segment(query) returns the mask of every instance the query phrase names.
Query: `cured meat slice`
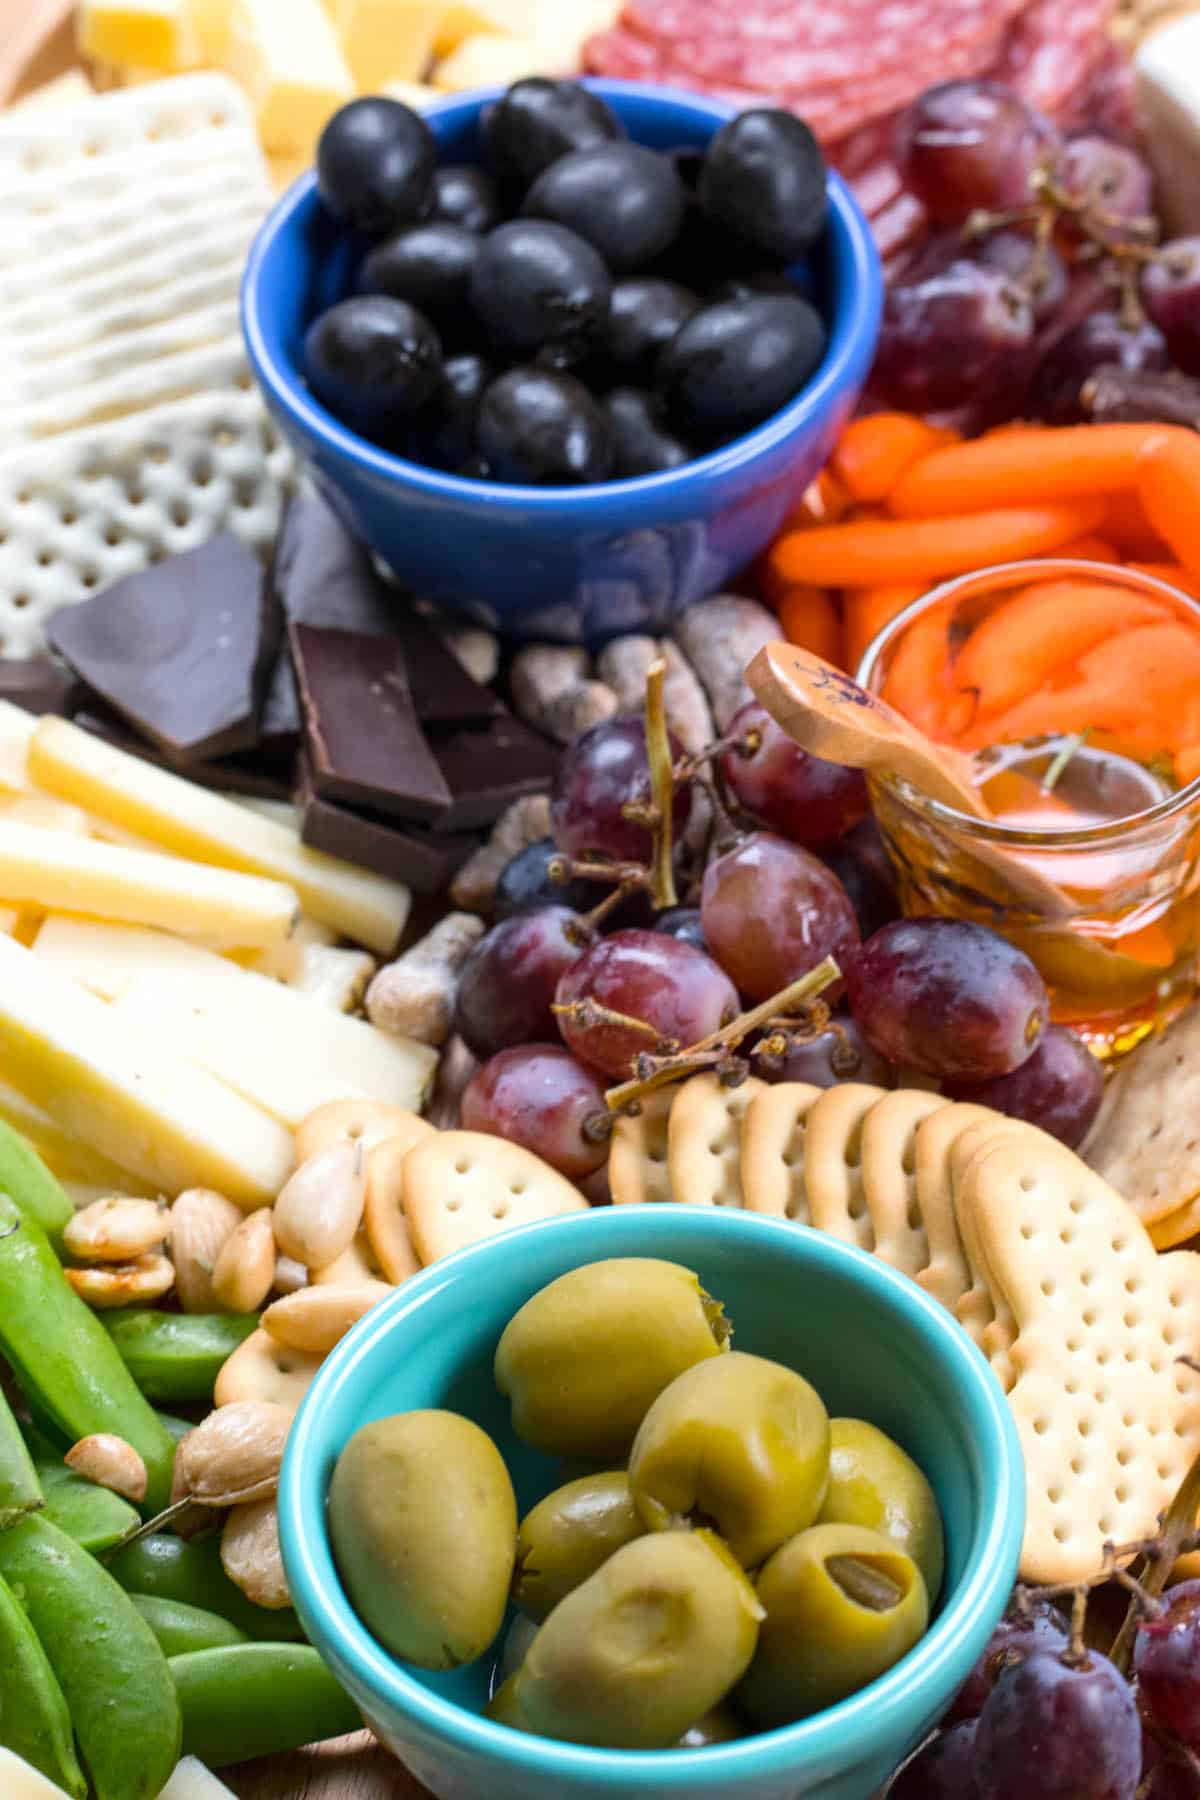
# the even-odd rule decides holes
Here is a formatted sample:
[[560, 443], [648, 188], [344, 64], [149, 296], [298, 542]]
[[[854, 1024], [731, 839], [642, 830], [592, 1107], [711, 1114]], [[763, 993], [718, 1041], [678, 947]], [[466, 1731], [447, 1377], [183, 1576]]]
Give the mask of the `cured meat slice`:
[[1056, 119], [1068, 112], [1075, 98], [1085, 91], [1091, 75], [1105, 57], [1116, 8], [1115, 0], [1045, 0], [1032, 0], [1012, 27], [990, 76], [1014, 87], [1025, 101]]

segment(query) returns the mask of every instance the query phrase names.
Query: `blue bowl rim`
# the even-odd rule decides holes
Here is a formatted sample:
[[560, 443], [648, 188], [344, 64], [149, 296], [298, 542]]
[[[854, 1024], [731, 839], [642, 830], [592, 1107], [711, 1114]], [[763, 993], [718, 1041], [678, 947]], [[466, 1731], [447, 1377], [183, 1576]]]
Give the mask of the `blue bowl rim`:
[[[345, 427], [311, 395], [288, 365], [272, 353], [264, 325], [264, 271], [277, 243], [315, 203], [316, 173], [311, 169], [294, 183], [267, 215], [251, 246], [241, 286], [242, 329], [250, 361], [260, 384], [307, 439], [318, 439], [374, 477], [404, 481], [435, 499], [550, 512], [567, 506], [584, 521], [613, 500], [671, 498], [693, 481], [731, 476], [785, 445], [825, 410], [853, 374], [864, 343], [874, 344], [882, 311], [883, 273], [869, 225], [848, 186], [834, 170], [828, 174], [829, 216], [826, 230], [849, 260], [850, 305], [835, 318], [822, 366], [794, 400], [750, 433], [677, 469], [646, 476], [566, 488], [543, 488], [480, 481], [447, 474], [381, 450]], [[636, 82], [589, 79], [583, 84], [605, 98], [639, 100], [691, 115], [718, 128], [737, 115], [737, 108], [713, 99]], [[422, 116], [461, 125], [504, 94], [500, 85], [431, 103]]]
[[[378, 1716], [408, 1717], [458, 1751], [535, 1768], [539, 1776], [584, 1776], [618, 1783], [649, 1783], [651, 1792], [702, 1789], [704, 1777], [749, 1781], [821, 1763], [844, 1767], [847, 1744], [857, 1764], [908, 1740], [917, 1726], [911, 1700], [925, 1686], [937, 1687], [939, 1672], [965, 1642], [977, 1637], [976, 1656], [1004, 1605], [1016, 1576], [1025, 1518], [1025, 1463], [1006, 1398], [982, 1354], [948, 1312], [907, 1277], [863, 1250], [806, 1227], [743, 1212], [687, 1208], [697, 1229], [742, 1242], [746, 1256], [797, 1253], [817, 1272], [837, 1267], [905, 1321], [931, 1355], [957, 1368], [977, 1433], [975, 1445], [995, 1485], [981, 1500], [972, 1553], [954, 1595], [903, 1663], [853, 1697], [805, 1721], [722, 1745], [689, 1752], [616, 1750], [575, 1745], [515, 1732], [430, 1690], [382, 1647], [359, 1621], [334, 1576], [327, 1592], [309, 1546], [320, 1540], [333, 1567], [325, 1518], [324, 1410], [382, 1339], [402, 1329], [405, 1316], [430, 1294], [490, 1260], [500, 1247], [515, 1259], [534, 1234], [557, 1234], [580, 1251], [569, 1267], [604, 1257], [605, 1213], [535, 1223], [468, 1247], [427, 1268], [382, 1302], [342, 1340], [319, 1370], [292, 1426], [279, 1488], [280, 1532], [293, 1600], [314, 1643], [333, 1642], [363, 1688], [378, 1697]], [[664, 1215], [658, 1205], [625, 1209], [625, 1219]]]

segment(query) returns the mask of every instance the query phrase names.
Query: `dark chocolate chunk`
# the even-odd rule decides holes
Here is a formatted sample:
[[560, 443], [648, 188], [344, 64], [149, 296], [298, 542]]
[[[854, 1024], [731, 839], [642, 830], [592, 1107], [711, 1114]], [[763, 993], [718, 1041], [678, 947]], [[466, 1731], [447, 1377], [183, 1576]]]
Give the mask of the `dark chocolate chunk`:
[[16, 659], [0, 657], [0, 698], [36, 715], [47, 714], [68, 717], [84, 699], [85, 691], [75, 676], [60, 664], [45, 658]]
[[473, 680], [435, 630], [419, 613], [410, 607], [397, 616], [394, 628], [404, 649], [410, 688], [419, 720], [427, 727], [474, 725], [502, 715], [506, 708], [492, 689]]
[[482, 841], [478, 834], [439, 834], [417, 826], [407, 826], [377, 814], [345, 808], [320, 796], [312, 786], [307, 770], [303, 772], [299, 797], [303, 809], [301, 834], [304, 844], [409, 886], [415, 894], [434, 894], [443, 891], [463, 863]]
[[260, 750], [212, 762], [188, 762], [186, 767], [131, 731], [117, 715], [108, 710], [92, 709], [73, 713], [73, 723], [117, 748], [170, 772], [184, 775], [199, 786], [214, 790], [273, 800], [291, 801], [295, 786], [295, 757], [269, 755]]
[[488, 828], [516, 798], [549, 789], [557, 769], [562, 749], [507, 712], [485, 724], [432, 735], [429, 743], [451, 795], [450, 805], [438, 816], [433, 829], [438, 833]]
[[296, 623], [290, 626], [292, 658], [300, 695], [307, 756], [315, 789], [324, 797], [410, 820], [432, 821], [450, 804], [451, 793], [429, 748], [414, 709], [403, 648], [397, 640], [354, 631]]
[[282, 613], [267, 587], [258, 559], [230, 532], [126, 577], [87, 600], [59, 611], [47, 625], [47, 639], [86, 685], [136, 729], [179, 763], [206, 761], [254, 748], [259, 738], [258, 718], [266, 684], [280, 645]]

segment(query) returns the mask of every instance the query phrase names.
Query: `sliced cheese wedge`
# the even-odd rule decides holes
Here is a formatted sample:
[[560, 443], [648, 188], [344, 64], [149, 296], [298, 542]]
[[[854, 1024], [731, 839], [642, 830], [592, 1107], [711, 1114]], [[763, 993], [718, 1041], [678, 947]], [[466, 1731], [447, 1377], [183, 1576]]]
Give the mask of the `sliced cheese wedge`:
[[0, 1039], [4, 1077], [72, 1134], [171, 1197], [190, 1186], [210, 1186], [248, 1209], [271, 1203], [294, 1165], [293, 1139], [285, 1127], [204, 1070], [176, 1059], [162, 1031], [142, 1032], [114, 1016], [113, 1009], [10, 938], [0, 937]]
[[189, 936], [238, 946], [259, 947], [286, 940], [300, 913], [296, 892], [282, 882], [111, 844], [61, 831], [15, 822], [0, 815], [0, 900], [168, 929]]
[[[492, 34], [531, 38], [536, 35], [541, 11], [540, 0], [450, 0], [443, 8], [436, 39], [436, 50], [439, 55], [448, 55], [465, 39], [481, 34]], [[556, 4], [569, 5], [571, 0], [556, 0]]]
[[27, 753], [37, 722], [35, 717], [8, 701], [0, 701], [0, 791], [12, 796], [27, 794], [31, 785], [27, 767]]
[[439, 22], [446, 10], [445, 0], [333, 0], [333, 19], [344, 54], [360, 91], [375, 93], [392, 81], [419, 82], [431, 61]]
[[255, 111], [261, 140], [267, 151], [301, 151], [310, 147], [332, 113], [355, 94], [353, 79], [321, 0], [232, 0], [223, 67], [243, 86]]
[[52, 1117], [13, 1088], [0, 1082], [0, 1119], [22, 1135], [61, 1183], [87, 1183], [110, 1195], [119, 1194], [151, 1196], [157, 1191], [142, 1179], [117, 1165], [62, 1129]]
[[237, 1800], [232, 1791], [195, 1757], [187, 1757], [180, 1762], [158, 1800]]
[[173, 73], [195, 66], [201, 59], [201, 44], [192, 22], [188, 0], [82, 0], [77, 16], [77, 41], [83, 57], [116, 67], [135, 66], [154, 71], [159, 75]]
[[392, 954], [408, 917], [410, 898], [407, 888], [302, 846], [297, 832], [104, 743], [66, 721], [46, 717], [38, 723], [29, 746], [27, 762], [31, 779], [39, 786], [183, 857], [284, 881], [297, 890], [306, 913], [383, 955]]

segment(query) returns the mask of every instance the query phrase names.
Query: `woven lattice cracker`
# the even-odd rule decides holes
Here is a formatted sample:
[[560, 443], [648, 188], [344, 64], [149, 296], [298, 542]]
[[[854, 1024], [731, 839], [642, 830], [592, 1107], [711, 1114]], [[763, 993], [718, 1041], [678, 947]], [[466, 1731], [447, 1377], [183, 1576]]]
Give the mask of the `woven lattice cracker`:
[[1026, 1461], [1028, 1513], [1021, 1568], [1024, 1579], [1051, 1584], [1083, 1578], [1099, 1569], [1105, 1542], [1127, 1543], [1149, 1536], [1200, 1449], [1200, 1378], [1178, 1360], [1200, 1343], [1200, 1256], [1179, 1250], [1159, 1257], [1136, 1214], [1114, 1189], [1062, 1146], [1028, 1129], [1012, 1131], [981, 1147], [962, 1171], [955, 1197], [960, 1230], [985, 1268], [1000, 1316], [1012, 1317], [1012, 1340], [1006, 1351], [999, 1343], [992, 1360], [1011, 1363], [1009, 1399]]

